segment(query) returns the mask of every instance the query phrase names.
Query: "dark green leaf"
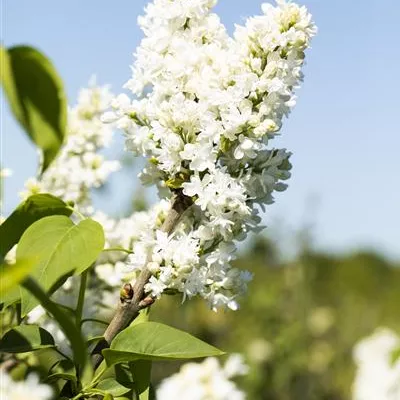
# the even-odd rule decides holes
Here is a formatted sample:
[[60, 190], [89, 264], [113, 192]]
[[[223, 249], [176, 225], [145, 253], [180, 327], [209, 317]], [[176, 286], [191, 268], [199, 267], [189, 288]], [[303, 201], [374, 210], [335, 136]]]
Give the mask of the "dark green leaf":
[[[41, 219], [29, 227], [23, 235], [18, 245], [17, 252], [17, 259], [32, 259], [35, 265], [31, 276], [36, 278], [46, 292], [62, 276], [73, 270], [79, 275], [94, 262], [104, 247], [104, 234], [101, 225], [87, 218], [76, 225], [66, 216], [49, 216]], [[38, 304], [37, 300], [26, 290], [21, 290], [22, 302], [22, 315], [24, 316]]]
[[42, 53], [35, 49], [27, 46], [17, 46], [7, 49], [1, 48], [2, 70], [2, 83], [13, 113], [31, 139], [43, 152], [43, 170], [45, 170], [56, 156], [63, 142], [65, 134], [67, 117], [67, 104], [62, 81], [51, 62]]
[[30, 197], [20, 204], [10, 216], [0, 226], [0, 255], [3, 259], [5, 256], [20, 239], [25, 230], [36, 221], [44, 217], [52, 215], [62, 215], [71, 216], [72, 210], [62, 200], [49, 194], [37, 194]]
[[[150, 400], [150, 395], [151, 377], [152, 361], [146, 360], [137, 360], [128, 364], [129, 368], [134, 380], [134, 388], [136, 395], [136, 400]], [[131, 324], [131, 326], [135, 326], [142, 323], [150, 321], [149, 320], [150, 307], [140, 311], [139, 315]]]
[[14, 328], [5, 333], [3, 337], [0, 341], [0, 351], [11, 353], [21, 353], [44, 349], [50, 347], [54, 347], [54, 340], [51, 334], [41, 327], [33, 325], [22, 325]]
[[64, 358], [60, 359], [56, 362], [56, 363], [52, 365], [49, 371], [49, 374], [56, 373], [74, 373], [75, 375], [75, 366], [72, 361], [72, 360]]
[[103, 354], [109, 366], [117, 363], [135, 361], [140, 359], [149, 360], [169, 360], [199, 358], [210, 356], [219, 356], [225, 354], [222, 351], [194, 337], [187, 333], [160, 323], [152, 322], [144, 322], [127, 328], [116, 336], [111, 345], [111, 348], [103, 350]]
[[117, 364], [115, 365], [114, 366], [114, 374], [117, 381], [121, 384], [126, 387], [133, 387], [134, 383], [133, 377], [131, 372], [127, 364]]
[[138, 361], [128, 363], [133, 376], [135, 384], [134, 387], [136, 394], [138, 400], [150, 400], [150, 385], [152, 362], [148, 360], [136, 360]]
[[117, 381], [113, 378], [108, 378], [98, 383], [99, 384], [95, 387], [98, 389], [102, 391], [110, 394], [114, 396], [121, 396], [125, 394], [131, 390], [130, 388], [124, 386]]
[[156, 400], [156, 392], [153, 385], [151, 384], [150, 383], [149, 399], [150, 400]]
[[60, 380], [60, 379], [68, 381], [72, 381], [72, 382], [76, 383], [77, 381], [76, 375], [71, 373], [56, 373], [49, 375], [46, 379], [46, 381], [50, 383], [53, 382]]
[[104, 339], [104, 336], [95, 336], [90, 338], [86, 341], [87, 345], [88, 346], [89, 346], [95, 343], [96, 343], [101, 340]]

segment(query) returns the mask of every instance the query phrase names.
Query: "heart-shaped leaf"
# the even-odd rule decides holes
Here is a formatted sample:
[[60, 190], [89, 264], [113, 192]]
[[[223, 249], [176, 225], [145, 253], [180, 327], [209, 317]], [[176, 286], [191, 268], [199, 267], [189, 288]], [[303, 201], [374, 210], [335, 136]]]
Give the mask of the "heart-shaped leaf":
[[50, 347], [54, 347], [55, 344], [52, 335], [47, 331], [39, 326], [31, 325], [20, 325], [6, 332], [2, 339], [0, 341], [0, 351], [11, 353], [21, 353], [44, 349]]
[[[37, 280], [45, 291], [49, 290], [54, 283], [61, 277], [73, 270], [79, 275], [94, 262], [104, 247], [104, 233], [100, 224], [90, 219], [86, 219], [75, 225], [67, 216], [52, 216], [43, 218], [32, 225], [25, 231], [17, 247], [17, 259], [31, 259], [35, 265], [31, 275]], [[21, 289], [22, 303], [22, 315], [24, 316], [39, 303], [28, 291]]]
[[212, 356], [219, 356], [226, 353], [198, 339], [187, 333], [166, 325], [154, 322], [144, 322], [139, 324], [128, 327], [116, 336], [111, 345], [111, 348], [103, 350], [103, 354], [106, 360], [108, 366], [118, 363], [134, 361], [139, 359], [146, 360], [172, 360], [198, 358]]
[[45, 170], [56, 156], [63, 142], [66, 130], [67, 112], [67, 103], [62, 81], [49, 59], [36, 49], [28, 46], [17, 46], [7, 49], [1, 48], [2, 69], [1, 80], [12, 111], [33, 142], [43, 151], [43, 161], [42, 170]]

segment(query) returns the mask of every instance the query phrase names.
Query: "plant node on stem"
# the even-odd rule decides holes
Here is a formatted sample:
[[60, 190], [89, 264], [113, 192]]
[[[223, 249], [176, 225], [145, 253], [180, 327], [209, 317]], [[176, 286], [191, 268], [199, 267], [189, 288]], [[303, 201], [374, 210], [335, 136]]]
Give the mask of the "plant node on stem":
[[[108, 348], [111, 342], [115, 336], [129, 325], [139, 314], [140, 310], [149, 306], [154, 302], [153, 298], [146, 296], [144, 287], [152, 275], [148, 269], [144, 268], [141, 272], [134, 285], [133, 290], [133, 296], [121, 297], [116, 311], [113, 318], [107, 328], [104, 334], [104, 339], [100, 341], [93, 351], [93, 359], [94, 369], [99, 366], [103, 359], [101, 352], [103, 349]], [[162, 231], [171, 234], [177, 225], [182, 215], [192, 204], [192, 199], [186, 196], [180, 190], [175, 192], [172, 202], [171, 208], [161, 228]], [[126, 287], [122, 287], [121, 291], [126, 291]]]

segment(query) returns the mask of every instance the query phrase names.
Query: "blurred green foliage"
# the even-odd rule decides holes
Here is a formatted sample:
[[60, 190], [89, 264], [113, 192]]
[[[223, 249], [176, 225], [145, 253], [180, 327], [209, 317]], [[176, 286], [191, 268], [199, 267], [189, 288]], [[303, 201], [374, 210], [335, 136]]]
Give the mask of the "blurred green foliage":
[[[156, 303], [151, 313], [151, 319], [165, 322], [190, 332], [200, 338], [226, 351], [243, 353], [251, 371], [240, 383], [250, 400], [342, 400], [351, 398], [351, 386], [355, 372], [351, 349], [357, 341], [370, 333], [378, 326], [388, 326], [400, 332], [399, 306], [400, 302], [400, 268], [374, 252], [360, 252], [348, 255], [335, 255], [305, 250], [292, 262], [279, 262], [276, 249], [266, 238], [260, 238], [235, 262], [238, 267], [254, 272], [254, 279], [249, 288], [248, 296], [241, 300], [241, 310], [213, 313], [202, 300], [193, 299], [182, 304], [178, 297], [172, 296]], [[168, 363], [155, 363], [153, 371], [154, 383], [176, 371], [179, 365]]]
[[[235, 262], [236, 266], [254, 272], [254, 278], [249, 287], [248, 295], [242, 298], [240, 310], [215, 313], [209, 309], [203, 299], [193, 299], [182, 304], [180, 296], [165, 296], [152, 307], [150, 315], [151, 320], [166, 323], [183, 330], [225, 351], [242, 353], [251, 371], [237, 383], [247, 394], [249, 400], [350, 400], [355, 368], [352, 357], [353, 346], [357, 341], [373, 332], [376, 327], [386, 326], [400, 332], [399, 306], [400, 302], [400, 265], [372, 252], [357, 252], [345, 255], [323, 253], [305, 249], [291, 262], [279, 261], [278, 249], [265, 238], [259, 236]], [[13, 379], [20, 379], [32, 370], [38, 371], [44, 380], [50, 374], [65, 373], [65, 367], [61, 368], [61, 357], [50, 348], [32, 353], [20, 354], [18, 358], [23, 362], [12, 369]], [[152, 380], [155, 387], [162, 379], [179, 370], [180, 362], [153, 362]], [[7, 319], [14, 317], [3, 312], [0, 319], [3, 327], [7, 326]], [[65, 383], [61, 381], [56, 384], [61, 389]]]

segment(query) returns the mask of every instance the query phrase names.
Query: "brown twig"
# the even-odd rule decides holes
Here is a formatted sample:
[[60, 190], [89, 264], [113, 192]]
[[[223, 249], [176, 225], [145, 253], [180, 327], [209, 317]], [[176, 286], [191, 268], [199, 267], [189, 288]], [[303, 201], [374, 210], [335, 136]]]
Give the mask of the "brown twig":
[[[144, 268], [136, 281], [132, 292], [128, 287], [124, 286], [121, 291], [121, 298], [114, 316], [107, 328], [104, 334], [104, 339], [100, 341], [93, 351], [93, 359], [94, 369], [99, 366], [103, 358], [101, 351], [109, 346], [111, 342], [117, 334], [127, 327], [139, 314], [139, 311], [149, 306], [153, 301], [145, 295], [144, 287], [152, 275], [147, 268]], [[192, 203], [192, 200], [179, 191], [174, 196], [171, 209], [162, 225], [161, 230], [166, 233], [171, 234], [177, 225], [182, 215]]]

